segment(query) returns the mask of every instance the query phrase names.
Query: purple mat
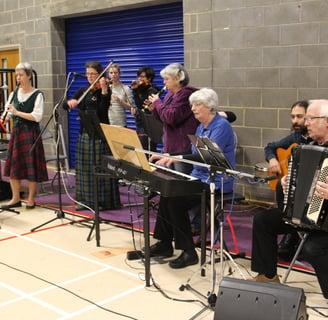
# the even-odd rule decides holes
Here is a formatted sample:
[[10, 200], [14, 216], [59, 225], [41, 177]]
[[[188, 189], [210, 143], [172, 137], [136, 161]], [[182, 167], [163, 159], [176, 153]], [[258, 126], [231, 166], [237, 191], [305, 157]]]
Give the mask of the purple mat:
[[[251, 227], [253, 214], [256, 210], [256, 207], [247, 205], [235, 205], [230, 215], [229, 213], [231, 205], [227, 205], [225, 208], [226, 215], [229, 214], [237, 240], [233, 239], [229, 224], [226, 222], [224, 225], [224, 239], [229, 250], [234, 251], [240, 251], [250, 255], [251, 241]], [[121, 202], [123, 206], [121, 209], [101, 211], [100, 213], [100, 217], [105, 220], [129, 225], [133, 225], [134, 228], [143, 230], [143, 197], [137, 195], [134, 191], [133, 186], [130, 190], [127, 186], [121, 186], [120, 189]], [[42, 206], [52, 208], [57, 208], [60, 201], [58, 193], [50, 193], [48, 194], [40, 195], [36, 197], [36, 203]], [[76, 211], [75, 208], [74, 203], [66, 194], [62, 194], [61, 198], [62, 206], [62, 210], [71, 213], [93, 216], [93, 212], [89, 210]], [[159, 197], [156, 197], [151, 200], [150, 211], [150, 230], [153, 230], [156, 219], [156, 205]], [[74, 198], [74, 192], [72, 192], [69, 197]], [[197, 236], [194, 240], [197, 241]], [[237, 242], [237, 249], [236, 246], [236, 240]]]
[[[266, 207], [261, 207], [254, 204], [235, 204], [232, 209], [230, 205], [226, 205], [225, 208], [224, 239], [226, 246], [231, 253], [244, 253], [246, 257], [251, 258], [252, 223], [253, 215], [260, 210], [264, 210]], [[99, 216], [103, 219], [112, 222], [122, 224], [128, 228], [132, 227], [136, 229], [143, 230], [143, 197], [137, 195], [134, 191], [134, 187], [121, 186], [120, 189], [122, 208], [114, 210], [101, 211]], [[73, 200], [68, 197], [67, 194], [62, 194], [61, 198], [62, 204], [62, 211], [70, 213], [90, 217], [95, 216], [91, 210], [76, 211]], [[48, 194], [40, 195], [36, 197], [36, 203], [41, 206], [58, 209], [59, 199], [58, 193], [53, 192]], [[149, 216], [150, 216], [150, 230], [153, 230], [157, 215], [156, 206], [159, 197], [155, 197], [151, 201]], [[281, 262], [280, 265], [289, 266], [287, 262]], [[74, 199], [74, 191], [72, 191], [69, 196]], [[207, 239], [210, 244], [210, 236], [208, 233]], [[195, 237], [195, 243], [200, 237]], [[231, 224], [227, 223], [230, 217]], [[219, 240], [216, 244], [219, 248]], [[219, 239], [219, 233], [216, 237]], [[300, 269], [303, 270], [302, 266]]]

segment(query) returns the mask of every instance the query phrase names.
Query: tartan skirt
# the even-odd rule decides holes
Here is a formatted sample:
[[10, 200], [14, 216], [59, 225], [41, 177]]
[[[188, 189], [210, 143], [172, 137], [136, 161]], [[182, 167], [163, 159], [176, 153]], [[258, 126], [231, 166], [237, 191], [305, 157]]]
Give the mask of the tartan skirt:
[[[10, 177], [10, 179], [25, 180], [36, 182], [48, 181], [48, 175], [42, 139], [40, 137], [36, 143], [36, 141], [40, 133], [40, 127], [35, 125], [31, 126], [23, 124], [14, 128], [12, 132], [8, 147], [7, 157], [5, 162], [4, 175]], [[34, 150], [31, 151], [33, 145]]]
[[[105, 143], [98, 139], [97, 138], [93, 144], [93, 139], [89, 139], [88, 133], [84, 132], [79, 134], [77, 143], [76, 154], [76, 164], [75, 168], [76, 174], [76, 200], [93, 208], [94, 208], [95, 199], [94, 188], [94, 171], [96, 167], [100, 168], [101, 165], [102, 155], [109, 154], [109, 148]], [[114, 209], [121, 206], [118, 180], [110, 178], [98, 178], [98, 204], [105, 209]]]

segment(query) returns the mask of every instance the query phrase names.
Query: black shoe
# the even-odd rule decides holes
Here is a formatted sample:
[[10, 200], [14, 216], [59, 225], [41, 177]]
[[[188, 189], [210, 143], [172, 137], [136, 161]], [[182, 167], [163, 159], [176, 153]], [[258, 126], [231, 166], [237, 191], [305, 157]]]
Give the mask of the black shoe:
[[173, 248], [171, 243], [167, 243], [162, 241], [160, 241], [150, 246], [150, 256], [153, 257], [155, 256], [160, 257], [169, 257], [173, 256]]
[[187, 266], [197, 264], [199, 261], [198, 256], [195, 250], [191, 251], [183, 251], [180, 256], [176, 259], [170, 261], [169, 264], [170, 267], [176, 269], [187, 267]]
[[19, 201], [13, 204], [3, 205], [0, 207], [0, 209], [5, 210], [13, 208], [21, 207], [22, 206], [21, 201]]
[[26, 207], [25, 208], [29, 210], [34, 209], [36, 206], [35, 202], [33, 205], [26, 205]]

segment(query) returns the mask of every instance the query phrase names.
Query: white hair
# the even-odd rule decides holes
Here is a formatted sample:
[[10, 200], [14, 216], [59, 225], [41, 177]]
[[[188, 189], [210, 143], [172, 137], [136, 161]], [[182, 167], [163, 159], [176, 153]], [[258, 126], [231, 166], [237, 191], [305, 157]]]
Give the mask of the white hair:
[[316, 103], [320, 104], [320, 116], [328, 117], [328, 100], [326, 99], [316, 99], [312, 100], [309, 100], [309, 107], [312, 104]]
[[161, 77], [164, 78], [166, 74], [172, 77], [180, 76], [179, 77], [179, 84], [182, 86], [186, 86], [189, 82], [189, 76], [187, 72], [183, 66], [181, 64], [177, 63], [173, 63], [168, 65], [163, 69], [160, 72]]
[[25, 71], [27, 75], [32, 75], [33, 73], [33, 69], [31, 64], [27, 62], [22, 62], [18, 64], [15, 68], [16, 72], [18, 70], [23, 70]]
[[202, 88], [192, 93], [189, 98], [189, 101], [191, 105], [195, 103], [201, 103], [211, 109], [211, 113], [215, 113], [220, 110], [219, 109], [219, 101], [217, 93], [212, 89], [208, 88]]

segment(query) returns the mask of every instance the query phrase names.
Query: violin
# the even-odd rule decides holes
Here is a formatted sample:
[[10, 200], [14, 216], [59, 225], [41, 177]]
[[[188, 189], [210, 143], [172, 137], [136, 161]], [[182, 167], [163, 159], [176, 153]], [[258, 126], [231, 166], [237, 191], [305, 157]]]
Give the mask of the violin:
[[[101, 84], [100, 86], [99, 80], [91, 87], [90, 91], [93, 92], [97, 91], [97, 90], [101, 89]], [[109, 85], [113, 84], [113, 81], [111, 79], [107, 78], [105, 78], [106, 84]]]
[[132, 89], [136, 89], [140, 92], [147, 90], [152, 87], [152, 86], [151, 82], [147, 79], [143, 79], [145, 80], [133, 80], [131, 83], [131, 87]]
[[88, 93], [90, 91], [91, 91], [94, 86], [98, 83], [99, 87], [100, 87], [99, 83], [99, 79], [102, 78], [105, 73], [110, 67], [113, 63], [112, 60], [106, 67], [99, 75], [95, 80], [93, 83], [91, 83], [87, 90], [83, 93], [81, 97], [78, 99], [77, 104], [81, 104], [80, 103], [85, 97]]

